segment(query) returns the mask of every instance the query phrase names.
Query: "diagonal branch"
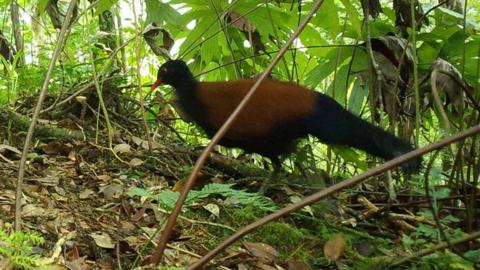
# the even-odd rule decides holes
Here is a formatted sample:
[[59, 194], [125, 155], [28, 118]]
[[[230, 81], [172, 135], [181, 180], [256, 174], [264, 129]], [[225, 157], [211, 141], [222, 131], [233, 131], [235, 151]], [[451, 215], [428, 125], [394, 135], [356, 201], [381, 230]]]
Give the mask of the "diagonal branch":
[[[433, 253], [436, 251], [445, 249], [449, 247], [448, 243], [442, 242], [432, 247], [425, 249], [423, 249], [413, 254], [406, 257], [402, 258], [395, 262], [389, 265], [389, 268], [392, 269], [401, 265], [402, 264], [412, 260], [413, 259], [423, 257]], [[452, 240], [451, 243], [452, 245], [456, 245], [474, 240], [478, 238], [480, 238], [480, 231], [479, 231], [469, 234], [465, 234], [465, 235], [459, 238]]]
[[[292, 212], [300, 209], [307, 205], [312, 204], [332, 194], [340, 191], [346, 188], [360, 183], [371, 177], [387, 171], [403, 163], [422, 155], [474, 135], [480, 133], [480, 124], [473, 127], [427, 146], [410, 152], [384, 163], [381, 165], [371, 169], [360, 175], [355, 176], [347, 180], [338, 183], [311, 195], [296, 203], [290, 205], [280, 210], [262, 218], [253, 223], [250, 224], [238, 231], [223, 242], [190, 267], [189, 270], [194, 270], [199, 269], [211, 259], [230, 245], [253, 230], [269, 222], [280, 218]], [[452, 242], [453, 246], [455, 244], [453, 240]]]
[[275, 66], [281, 59], [288, 49], [288, 48], [304, 29], [307, 24], [312, 18], [323, 2], [323, 0], [316, 0], [309, 13], [298, 27], [266, 69], [252, 87], [234, 111], [214, 136], [209, 144], [197, 160], [188, 179], [166, 224], [164, 230], [156, 248], [155, 249], [150, 260], [151, 263], [158, 264], [162, 257], [167, 243], [168, 242], [177, 218], [189, 191], [193, 185], [199, 172], [213, 148], [221, 139], [236, 119], [241, 111], [249, 101], [262, 82], [271, 72]]

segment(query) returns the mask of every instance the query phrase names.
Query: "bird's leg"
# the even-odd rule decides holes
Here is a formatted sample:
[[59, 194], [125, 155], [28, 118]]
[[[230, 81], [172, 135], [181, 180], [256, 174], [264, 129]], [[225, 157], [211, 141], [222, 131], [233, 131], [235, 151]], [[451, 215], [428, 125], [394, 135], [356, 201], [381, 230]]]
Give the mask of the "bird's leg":
[[270, 175], [265, 181], [262, 185], [259, 191], [260, 194], [265, 194], [268, 189], [273, 185], [273, 181], [277, 180], [276, 178], [280, 175], [282, 166], [281, 167], [281, 162], [279, 158], [277, 157], [273, 157], [271, 158], [270, 158], [272, 163], [273, 171]]

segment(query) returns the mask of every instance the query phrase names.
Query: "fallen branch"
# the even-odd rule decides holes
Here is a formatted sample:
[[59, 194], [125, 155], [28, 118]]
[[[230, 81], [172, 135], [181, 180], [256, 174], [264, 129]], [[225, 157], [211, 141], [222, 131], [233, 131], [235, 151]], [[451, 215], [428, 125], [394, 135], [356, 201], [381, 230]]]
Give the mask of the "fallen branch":
[[[40, 137], [52, 139], [66, 139], [83, 140], [84, 137], [81, 131], [73, 130], [54, 126], [45, 124], [39, 124], [35, 126], [35, 133]], [[32, 121], [30, 118], [20, 114], [12, 111], [5, 112], [7, 113], [0, 114], [0, 120], [3, 122], [12, 121], [16, 129], [23, 130], [27, 130], [30, 125], [31, 125]]]

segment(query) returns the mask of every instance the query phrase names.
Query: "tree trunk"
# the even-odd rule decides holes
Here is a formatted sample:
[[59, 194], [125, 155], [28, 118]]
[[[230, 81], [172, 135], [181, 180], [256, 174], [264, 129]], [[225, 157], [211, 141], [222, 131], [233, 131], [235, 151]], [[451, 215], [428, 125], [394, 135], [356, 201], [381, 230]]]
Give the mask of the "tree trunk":
[[21, 66], [25, 62], [24, 49], [24, 42], [21, 27], [19, 15], [19, 9], [18, 4], [16, 1], [12, 1], [11, 6], [11, 18], [13, 30], [13, 33], [15, 41], [15, 45], [17, 53], [20, 53], [19, 57], [17, 64], [17, 66]]

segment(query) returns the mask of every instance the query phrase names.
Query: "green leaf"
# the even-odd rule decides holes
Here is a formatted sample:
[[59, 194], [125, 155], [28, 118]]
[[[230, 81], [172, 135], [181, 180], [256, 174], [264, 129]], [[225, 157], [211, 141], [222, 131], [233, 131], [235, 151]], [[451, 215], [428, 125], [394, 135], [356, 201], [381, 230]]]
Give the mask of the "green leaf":
[[[158, 201], [162, 207], [166, 208], [168, 210], [172, 210], [175, 205], [175, 204], [177, 201], [179, 196], [179, 192], [175, 192], [168, 189], [167, 190], [163, 190], [158, 196]], [[185, 203], [187, 204], [188, 200], [188, 197], [187, 200]]]
[[341, 0], [342, 3], [345, 7], [347, 13], [349, 17], [350, 25], [354, 30], [356, 32], [357, 38], [362, 36], [362, 17], [357, 8], [352, 5], [351, 1], [345, 0]]
[[426, 41], [424, 42], [423, 42], [419, 49], [417, 51], [418, 58], [419, 60], [420, 58], [423, 63], [431, 63], [436, 60], [439, 56], [439, 53], [441, 49], [441, 47], [439, 43], [435, 41]]
[[432, 196], [439, 199], [449, 197], [451, 192], [452, 191], [448, 188], [441, 188], [437, 190], [434, 190]]
[[348, 104], [348, 110], [356, 115], [359, 115], [362, 109], [363, 105], [368, 93], [368, 89], [362, 86], [359, 79], [356, 79], [354, 82], [352, 89], [351, 88]]
[[[454, 11], [448, 8], [440, 7], [436, 11], [436, 16], [440, 17], [444, 20], [443, 23], [460, 23], [464, 20], [464, 15]], [[467, 17], [467, 29], [476, 28], [474, 29], [479, 29], [480, 25], [474, 20], [472, 20]]]
[[356, 165], [361, 169], [363, 169], [363, 170], [367, 168], [366, 162], [360, 159], [360, 156], [356, 151], [349, 147], [341, 145], [336, 145], [332, 147], [332, 148], [335, 153], [342, 157], [345, 161], [354, 163]]
[[[301, 34], [300, 37], [300, 41], [301, 39], [303, 45], [307, 47], [312, 46], [316, 46], [329, 45], [329, 43], [325, 40], [317, 29], [309, 25], [307, 25], [304, 30]], [[326, 56], [329, 51], [329, 48], [310, 48], [306, 50], [308, 51], [308, 53], [315, 56], [319, 58], [322, 58]]]
[[103, 12], [110, 9], [110, 8], [118, 2], [118, 0], [100, 0], [94, 4], [95, 9], [94, 16], [97, 16]]
[[339, 9], [334, 0], [325, 0], [313, 19], [312, 22], [313, 23], [321, 28], [330, 38], [335, 39], [340, 31], [341, 26], [339, 13]]
[[451, 215], [448, 215], [443, 218], [442, 217], [441, 223], [444, 224], [457, 223], [461, 221], [458, 218]]
[[169, 5], [158, 0], [146, 0], [147, 20], [147, 24], [154, 22], [159, 26], [164, 26], [165, 22], [174, 26], [178, 28], [182, 28], [185, 26], [181, 23], [182, 21], [182, 15]]
[[[207, 39], [203, 43], [201, 49], [202, 60], [207, 64], [211, 62], [215, 57], [213, 56], [217, 55], [220, 50], [218, 39], [218, 35], [223, 35], [222, 31], [218, 34], [215, 34], [220, 28], [217, 22], [215, 22], [209, 26], [208, 27], [209, 30], [205, 33], [204, 38]], [[206, 20], [203, 22], [208, 23]]]
[[[219, 195], [226, 198], [232, 198], [238, 203], [244, 205], [252, 205], [266, 211], [273, 211], [277, 209], [274, 203], [269, 198], [256, 193], [251, 193], [241, 190], [232, 189], [233, 184], [226, 184], [212, 183], [205, 186], [199, 191], [192, 190], [189, 194], [185, 203], [186, 205], [190, 205], [198, 201], [198, 200], [206, 198], [212, 195]], [[174, 208], [173, 207], [178, 198], [179, 194], [178, 192], [174, 192], [169, 190], [166, 190], [161, 192], [159, 196], [159, 200], [164, 207]]]
[[[242, 2], [235, 6], [234, 11], [245, 16], [249, 21], [250, 23], [254, 25], [259, 32], [262, 37], [267, 37], [270, 35], [274, 36], [274, 26], [281, 29], [290, 29], [291, 27], [288, 22], [292, 16], [290, 13], [271, 5], [267, 7], [263, 5], [260, 7], [250, 4], [246, 2]], [[256, 10], [253, 13], [252, 10]]]
[[464, 256], [476, 263], [480, 263], [480, 249], [475, 249], [477, 250], [471, 250], [467, 251], [464, 255], [466, 255]]
[[47, 4], [49, 0], [39, 0], [38, 5], [38, 10], [40, 11], [40, 15], [41, 14], [45, 11]]
[[346, 105], [345, 102], [348, 88], [348, 84], [349, 85], [347, 81], [349, 77], [348, 74], [349, 69], [349, 65], [347, 64], [342, 66], [341, 66], [339, 70], [338, 69], [334, 77], [332, 77], [331, 83], [327, 89], [326, 93], [333, 98], [340, 104], [342, 105]]
[[[352, 53], [352, 48], [330, 48], [329, 47], [327, 56], [316, 64], [318, 65], [314, 68], [306, 75], [305, 84], [310, 87], [315, 87], [328, 76], [332, 74], [347, 58], [351, 57]], [[338, 49], [340, 51], [338, 54]]]
[[137, 196], [142, 197], [150, 197], [151, 195], [152, 194], [144, 189], [140, 188], [133, 188], [127, 192], [127, 195], [131, 197]]
[[217, 16], [213, 12], [208, 10], [200, 11], [191, 12], [200, 18], [196, 22], [195, 28], [191, 30], [185, 40], [180, 47], [180, 53], [182, 56], [185, 52], [185, 49], [189, 51], [188, 55], [184, 55], [183, 60], [187, 60], [197, 53], [203, 45], [202, 41], [203, 39], [210, 37], [206, 35], [206, 31], [211, 33], [212, 30], [207, 30], [211, 27], [212, 21], [212, 16]]
[[454, 55], [458, 57], [460, 57], [463, 53], [465, 38], [463, 31], [464, 30], [458, 30], [458, 31], [449, 37], [442, 49], [441, 54], [444, 55]]
[[13, 0], [1, 0], [0, 3], [1, 4], [5, 7], [7, 7], [11, 4]]
[[304, 82], [306, 85], [312, 88], [316, 87], [326, 76], [332, 72], [326, 68], [327, 63], [321, 63], [323, 64], [319, 64], [308, 73]]

